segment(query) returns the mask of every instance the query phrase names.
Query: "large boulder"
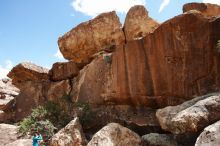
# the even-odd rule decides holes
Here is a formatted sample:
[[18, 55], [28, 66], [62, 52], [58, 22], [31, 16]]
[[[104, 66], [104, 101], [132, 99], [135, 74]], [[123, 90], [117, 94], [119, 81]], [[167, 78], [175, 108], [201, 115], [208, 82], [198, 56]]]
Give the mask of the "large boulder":
[[78, 118], [76, 118], [70, 122], [67, 126], [62, 129], [51, 138], [49, 146], [85, 146], [87, 143], [87, 141], [85, 137], [80, 123]]
[[119, 124], [115, 123], [111, 123], [109, 124], [101, 129], [101, 130], [96, 133], [88, 144], [87, 146], [104, 146], [102, 145], [109, 146], [141, 146], [143, 145], [141, 139], [137, 134], [130, 130], [124, 127]]
[[11, 143], [4, 145], [7, 146], [32, 146], [33, 144], [32, 143], [32, 139], [20, 139], [18, 140], [17, 140]]
[[49, 72], [50, 80], [55, 81], [59, 81], [63, 80], [70, 79], [78, 75], [79, 71], [79, 69], [76, 63], [75, 63], [71, 61], [69, 62], [58, 62], [52, 65], [54, 66], [52, 68]]
[[219, 146], [220, 144], [220, 121], [217, 122], [205, 128], [204, 130], [197, 139], [195, 146]]
[[192, 133], [196, 133], [201, 131], [202, 129], [211, 124], [219, 120], [220, 118], [220, 94], [218, 93], [213, 93], [212, 95], [208, 95], [200, 97], [198, 97], [190, 101], [188, 101], [180, 105], [171, 107], [167, 107], [163, 109], [159, 109], [156, 114], [157, 117], [161, 126], [164, 130], [169, 131], [176, 134]]
[[141, 5], [137, 5], [130, 8], [130, 9], [127, 14], [125, 21], [124, 27], [124, 31], [126, 39], [126, 41], [128, 41], [140, 38], [145, 36], [149, 33], [152, 33], [159, 25], [160, 24], [148, 16], [148, 12], [145, 8], [145, 7]]
[[19, 136], [18, 133], [18, 127], [13, 125], [5, 124], [0, 124], [0, 145], [4, 146], [5, 145], [14, 141], [18, 139], [17, 137]]
[[60, 37], [58, 42], [60, 50], [64, 57], [65, 58], [69, 60], [73, 60], [74, 62], [81, 63], [87, 63], [91, 59], [94, 54], [112, 45], [124, 44], [124, 40], [125, 40], [124, 36], [119, 19], [115, 12], [113, 11], [114, 12], [103, 13], [91, 20], [80, 24], [69, 32], [64, 35], [65, 36]]
[[220, 14], [220, 6], [215, 4], [199, 3], [188, 3], [184, 5], [183, 8], [183, 12], [187, 12], [192, 10], [196, 10], [200, 12], [204, 15], [209, 17], [212, 16], [219, 16]]
[[41, 67], [29, 62], [24, 62], [17, 65], [8, 73], [8, 77], [12, 79], [12, 83], [18, 87], [20, 89], [22, 85], [19, 85], [22, 83], [28, 81], [35, 81], [37, 82], [44, 81], [48, 80], [48, 69]]

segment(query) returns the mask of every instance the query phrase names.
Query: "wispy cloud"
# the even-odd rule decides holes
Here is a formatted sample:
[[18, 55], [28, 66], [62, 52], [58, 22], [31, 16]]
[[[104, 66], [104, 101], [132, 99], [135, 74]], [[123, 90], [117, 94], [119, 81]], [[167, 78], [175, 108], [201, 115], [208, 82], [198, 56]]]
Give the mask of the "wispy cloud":
[[145, 0], [73, 0], [73, 2], [71, 4], [75, 11], [76, 11], [86, 14], [84, 15], [88, 15], [94, 17], [103, 12], [106, 12], [115, 10], [116, 12], [123, 13], [127, 13], [127, 12], [130, 8], [131, 7], [135, 5], [145, 5]]
[[207, 3], [218, 4], [220, 5], [220, 0], [203, 0], [203, 3]]
[[56, 53], [54, 55], [55, 57], [61, 60], [65, 59], [64, 58], [62, 54], [59, 49], [58, 49]]
[[6, 60], [4, 65], [0, 65], [0, 79], [8, 77], [7, 76], [8, 72], [12, 69], [13, 65], [11, 60]]
[[158, 12], [161, 13], [164, 9], [170, 2], [170, 0], [163, 0], [163, 2], [161, 4]]

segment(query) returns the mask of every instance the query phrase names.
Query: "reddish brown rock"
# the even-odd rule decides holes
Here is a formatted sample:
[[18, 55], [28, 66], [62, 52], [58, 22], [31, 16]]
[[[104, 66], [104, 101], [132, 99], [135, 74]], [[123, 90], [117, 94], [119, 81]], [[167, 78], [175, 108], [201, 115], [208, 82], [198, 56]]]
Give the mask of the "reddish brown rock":
[[[68, 95], [71, 89], [71, 87], [68, 80], [62, 80], [64, 81], [56, 82], [48, 82], [50, 81], [44, 82], [35, 82], [31, 81], [23, 83], [22, 86], [20, 94], [16, 97], [16, 103], [15, 116], [15, 120], [20, 120], [25, 117], [29, 115], [31, 112], [31, 110], [39, 105], [41, 105], [48, 101], [51, 101], [59, 103], [59, 100], [62, 100], [62, 98], [66, 98], [64, 96]], [[62, 107], [65, 108], [65, 107], [66, 106]]]
[[113, 45], [124, 44], [124, 34], [121, 28], [121, 23], [120, 25], [119, 19], [115, 12], [113, 11], [114, 12], [105, 13], [101, 14], [93, 19], [87, 22], [82, 23], [60, 38], [58, 42], [60, 50], [64, 57], [65, 58], [69, 60], [73, 60], [73, 61], [78, 63], [89, 62], [89, 61], [94, 54], [104, 49], [109, 46]]
[[116, 104], [143, 105], [156, 108], [160, 107], [164, 107], [168, 105], [176, 105], [197, 95], [202, 95], [211, 92], [220, 90], [220, 79], [219, 75], [220, 69], [220, 58], [219, 54], [216, 50], [216, 44], [220, 37], [220, 32], [218, 30], [220, 26], [220, 18], [211, 19], [198, 13], [185, 13], [165, 22], [161, 25], [152, 33], [140, 40], [129, 41], [126, 45], [120, 45], [116, 47], [115, 52], [113, 52], [112, 63], [106, 63], [100, 56], [82, 70], [79, 76], [73, 80], [73, 89], [71, 93], [74, 101], [87, 101], [93, 104]]
[[52, 65], [54, 66], [52, 68], [49, 72], [50, 80], [55, 81], [59, 81], [63, 80], [70, 79], [78, 75], [79, 71], [79, 69], [76, 63], [75, 63], [71, 61], [69, 62], [58, 62]]
[[145, 8], [145, 7], [141, 5], [137, 5], [130, 8], [130, 10], [128, 12], [125, 20], [124, 29], [126, 40], [127, 41], [128, 41], [140, 38], [145, 36], [149, 33], [152, 33], [159, 25], [160, 24], [148, 16], [148, 12]]
[[19, 89], [19, 84], [23, 82], [30, 81], [35, 81], [37, 82], [44, 81], [48, 80], [48, 70], [42, 67], [36, 65], [32, 63], [26, 62], [22, 63], [21, 63], [16, 66], [9, 72], [8, 77], [12, 79], [12, 83], [18, 87]]
[[183, 8], [183, 12], [186, 12], [192, 10], [196, 10], [202, 13], [203, 15], [208, 16], [219, 16], [220, 14], [220, 6], [215, 4], [198, 3], [197, 3], [188, 3], [184, 5]]

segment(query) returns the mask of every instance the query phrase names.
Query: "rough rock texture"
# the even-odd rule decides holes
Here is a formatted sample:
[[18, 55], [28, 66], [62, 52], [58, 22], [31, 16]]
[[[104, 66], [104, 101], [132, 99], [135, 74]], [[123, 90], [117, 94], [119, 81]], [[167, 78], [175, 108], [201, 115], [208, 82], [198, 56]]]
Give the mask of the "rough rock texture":
[[16, 104], [15, 119], [18, 120], [19, 120], [25, 117], [31, 113], [31, 109], [43, 104], [47, 101], [53, 101], [59, 103], [59, 101], [66, 97], [63, 97], [67, 95], [68, 95], [71, 89], [71, 87], [69, 83], [69, 80], [62, 80], [64, 81], [56, 82], [48, 82], [50, 81], [42, 82], [37, 82], [29, 81], [22, 84], [21, 93], [17, 96], [16, 100]]
[[50, 80], [55, 81], [59, 81], [69, 79], [74, 77], [78, 75], [79, 71], [79, 69], [76, 63], [75, 63], [71, 61], [69, 62], [58, 62], [54, 64], [53, 65], [52, 69], [49, 72]]
[[87, 101], [93, 104], [126, 104], [138, 106], [141, 105], [147, 106], [155, 108], [164, 107], [168, 105], [177, 105], [198, 95], [203, 95], [210, 92], [217, 91], [220, 89], [220, 55], [215, 51], [217, 39], [220, 39], [220, 32], [218, 30], [220, 26], [220, 18], [214, 19], [210, 19], [198, 13], [186, 13], [169, 20], [162, 24], [152, 33], [140, 40], [129, 41], [124, 45], [118, 45], [113, 53], [112, 59], [112, 63], [105, 63], [101, 56], [98, 57], [84, 69], [80, 73], [78, 77], [73, 80], [73, 89], [71, 94], [74, 101], [78, 100]]
[[32, 146], [33, 144], [32, 143], [32, 139], [20, 139], [18, 140], [17, 140], [11, 143], [4, 145], [7, 146]]
[[220, 144], [220, 121], [217, 122], [205, 128], [204, 130], [197, 139], [195, 146], [219, 146]]
[[141, 138], [135, 133], [128, 129], [116, 123], [111, 123], [109, 124], [101, 129], [101, 130], [96, 133], [88, 144], [87, 146], [124, 146], [142, 146]]
[[123, 31], [122, 31], [120, 22], [118, 17], [114, 11], [113, 12], [105, 13], [101, 14], [90, 21], [79, 24], [76, 28], [72, 29], [70, 32], [66, 33], [63, 37], [59, 38], [58, 44], [61, 52], [66, 59], [71, 60], [78, 63], [88, 62], [92, 56], [93, 55], [98, 52], [112, 45], [124, 44], [124, 40], [125, 40]]
[[159, 25], [160, 24], [148, 16], [148, 13], [144, 6], [140, 5], [136, 5], [131, 8], [130, 9], [128, 12], [125, 20], [124, 29], [126, 40], [127, 41], [133, 40], [142, 37], [146, 36], [149, 33], [153, 32]]
[[[164, 97], [160, 100], [159, 97], [152, 97], [152, 100], [157, 100], [157, 104], [171, 105], [172, 103], [182, 99], [187, 100], [195, 95], [202, 95], [208, 92], [216, 91], [220, 89], [220, 82], [218, 73], [220, 69], [220, 56], [214, 51], [217, 40], [220, 39], [220, 32], [216, 31], [220, 25], [220, 18], [214, 20], [210, 20], [200, 14], [189, 13], [191, 14], [183, 14], [165, 22], [156, 29], [153, 34], [146, 36], [143, 40], [139, 40], [138, 43], [133, 43], [133, 47], [125, 48], [127, 52], [125, 52], [127, 58], [123, 60], [128, 64], [124, 67], [125, 74], [128, 83], [121, 86], [117, 85], [115, 87], [126, 88], [127, 86], [128, 96], [136, 102], [145, 103], [145, 105], [152, 105], [146, 98], [140, 97], [140, 95], [156, 96], [160, 96]], [[206, 40], [209, 35], [211, 39]], [[130, 71], [125, 71], [126, 67]], [[122, 82], [118, 80], [118, 85]], [[173, 99], [169, 97], [176, 97]], [[134, 47], [135, 44], [138, 47]], [[137, 57], [131, 57], [132, 55]], [[138, 63], [138, 66], [134, 65]], [[137, 96], [139, 93], [139, 99]]]
[[72, 88], [71, 93], [72, 101], [77, 102], [85, 102], [85, 101], [93, 105], [107, 103], [107, 99], [106, 94], [107, 96], [111, 89], [111, 65], [104, 62], [101, 56], [92, 61], [89, 65], [85, 66], [80, 72], [78, 77], [77, 77], [72, 80], [72, 84], [73, 90]]
[[52, 146], [85, 146], [87, 143], [87, 141], [82, 130], [82, 128], [78, 118], [76, 118], [70, 122], [66, 127], [62, 129], [52, 137], [49, 145]]
[[144, 107], [134, 107], [127, 105], [105, 105], [101, 106], [95, 107], [90, 107], [89, 113], [87, 115], [85, 122], [82, 122], [83, 128], [85, 133], [88, 138], [89, 139], [90, 139], [92, 135], [98, 131], [101, 127], [103, 127], [109, 123], [118, 123], [121, 125], [126, 127], [139, 134], [139, 135], [143, 135], [150, 132], [160, 132], [162, 131], [158, 122], [155, 115], [156, 110]]
[[14, 120], [14, 113], [12, 112], [5, 112], [0, 110], [0, 122], [2, 123], [6, 123], [10, 121]]
[[146, 146], [179, 146], [176, 140], [175, 140], [173, 135], [169, 134], [163, 134], [152, 133], [142, 136], [142, 138]]
[[180, 105], [172, 107], [167, 107], [163, 109], [158, 110], [156, 114], [157, 117], [162, 128], [173, 133], [179, 134], [188, 133], [194, 133], [199, 132], [204, 128], [209, 125], [219, 120], [220, 118], [220, 94], [218, 93], [214, 94], [213, 92], [213, 95], [208, 95], [200, 97], [198, 97], [190, 101], [188, 101]]
[[183, 8], [183, 12], [186, 12], [191, 10], [195, 10], [200, 11], [203, 15], [208, 16], [219, 16], [220, 14], [220, 6], [218, 5], [213, 4], [199, 3], [188, 3], [184, 5]]
[[48, 80], [48, 70], [42, 67], [41, 67], [29, 62], [25, 62], [17, 65], [9, 72], [8, 77], [12, 79], [12, 83], [18, 87], [19, 88], [20, 88], [19, 84], [26, 81], [35, 81], [37, 82], [44, 81]]
[[6, 124], [0, 124], [0, 145], [4, 146], [5, 145], [14, 141], [17, 140], [18, 134], [17, 132], [18, 128], [17, 126]]
[[19, 93], [19, 89], [18, 89], [13, 85], [12, 84], [12, 83], [10, 79], [3, 79], [1, 80], [0, 81], [0, 110], [6, 111], [11, 108], [11, 104], [13, 103], [14, 99]]

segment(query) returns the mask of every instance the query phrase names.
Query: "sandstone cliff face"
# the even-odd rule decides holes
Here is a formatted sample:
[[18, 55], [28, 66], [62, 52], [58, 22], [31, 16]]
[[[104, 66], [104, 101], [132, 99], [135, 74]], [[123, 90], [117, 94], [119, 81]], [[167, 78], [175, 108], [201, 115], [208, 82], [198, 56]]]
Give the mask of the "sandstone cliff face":
[[184, 5], [183, 8], [183, 12], [186, 12], [192, 10], [196, 10], [200, 12], [204, 15], [209, 17], [210, 16], [219, 16], [220, 14], [220, 6], [218, 5], [213, 4], [199, 3], [188, 3]]
[[94, 54], [104, 49], [109, 46], [114, 45], [123, 44], [125, 39], [124, 34], [121, 28], [121, 23], [120, 25], [119, 19], [115, 12], [108, 12], [110, 13], [105, 13], [101, 14], [92, 20], [82, 23], [72, 30], [64, 35], [63, 37], [59, 38], [58, 44], [61, 52], [66, 59], [71, 60], [78, 63], [87, 63], [91, 59]]
[[148, 16], [148, 13], [144, 6], [140, 5], [136, 5], [131, 8], [130, 9], [127, 14], [125, 21], [124, 27], [124, 31], [126, 39], [126, 41], [134, 40], [135, 39], [146, 36], [148, 33], [152, 33], [159, 25], [158, 22], [157, 22]]

